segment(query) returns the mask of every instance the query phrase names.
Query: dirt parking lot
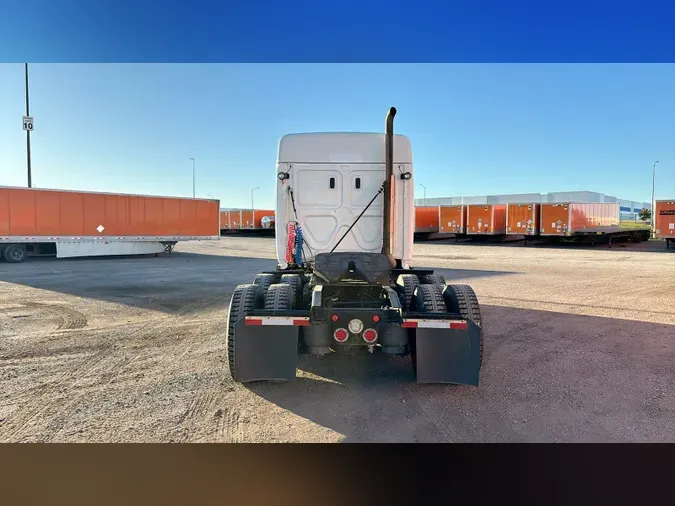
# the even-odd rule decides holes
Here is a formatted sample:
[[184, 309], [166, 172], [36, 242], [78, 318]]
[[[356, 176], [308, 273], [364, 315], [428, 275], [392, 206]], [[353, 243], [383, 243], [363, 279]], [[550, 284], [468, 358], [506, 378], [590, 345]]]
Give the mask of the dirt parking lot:
[[424, 442], [675, 441], [675, 253], [647, 243], [625, 248], [557, 248], [440, 243], [416, 244], [416, 265], [437, 267], [449, 281], [471, 283], [481, 300], [486, 332], [486, 347], [480, 387], [415, 384], [409, 359], [383, 356], [300, 358], [297, 380], [282, 384], [234, 384], [226, 364], [225, 325], [230, 294], [236, 284], [251, 282], [258, 271], [275, 267], [274, 241], [268, 238], [224, 237], [218, 242], [180, 244], [171, 257], [102, 259], [33, 259], [21, 265], [0, 264], [0, 442], [164, 442], [173, 441], [210, 442]]

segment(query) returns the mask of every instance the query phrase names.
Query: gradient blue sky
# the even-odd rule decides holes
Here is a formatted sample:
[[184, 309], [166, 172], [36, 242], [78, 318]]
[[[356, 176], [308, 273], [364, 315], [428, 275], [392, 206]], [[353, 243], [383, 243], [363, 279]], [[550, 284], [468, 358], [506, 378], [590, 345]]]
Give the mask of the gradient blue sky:
[[[675, 65], [641, 64], [167, 64], [31, 64], [30, 69], [31, 112], [36, 124], [32, 137], [33, 181], [36, 187], [192, 196], [191, 156], [196, 158], [198, 197], [218, 197], [224, 207], [250, 206], [250, 189], [257, 186], [256, 207], [272, 206], [277, 142], [283, 133], [303, 131], [382, 131], [387, 107], [398, 107], [396, 130], [411, 138], [418, 182], [427, 185], [427, 197], [505, 193], [593, 190], [633, 200], [650, 200], [652, 163], [658, 158], [656, 198], [675, 197]], [[23, 64], [0, 64], [0, 185], [26, 185], [26, 143], [20, 120], [25, 110]]]

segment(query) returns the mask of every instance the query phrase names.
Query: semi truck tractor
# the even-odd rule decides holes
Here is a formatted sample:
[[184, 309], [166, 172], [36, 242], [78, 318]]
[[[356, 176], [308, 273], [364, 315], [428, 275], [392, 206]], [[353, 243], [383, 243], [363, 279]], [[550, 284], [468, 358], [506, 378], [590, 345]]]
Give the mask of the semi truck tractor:
[[471, 286], [448, 283], [431, 269], [413, 267], [413, 237], [415, 228], [414, 177], [410, 139], [392, 131], [396, 109], [392, 107], [386, 115], [385, 133], [305, 133], [283, 135], [278, 146], [275, 222], [277, 268], [259, 273], [251, 283], [236, 286], [230, 302], [227, 329], [229, 371], [235, 381], [242, 383], [254, 381], [285, 381], [295, 379], [299, 354], [323, 355], [345, 351], [409, 356], [417, 382], [478, 385], [483, 353], [483, 327], [479, 302]]

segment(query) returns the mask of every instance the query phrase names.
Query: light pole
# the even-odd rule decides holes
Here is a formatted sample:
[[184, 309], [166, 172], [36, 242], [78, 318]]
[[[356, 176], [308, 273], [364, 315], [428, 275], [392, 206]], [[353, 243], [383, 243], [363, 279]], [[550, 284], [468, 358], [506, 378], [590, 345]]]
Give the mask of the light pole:
[[[26, 129], [27, 141], [27, 170], [28, 188], [32, 188], [31, 162], [30, 130], [31, 129]], [[28, 63], [25, 63], [25, 88], [26, 110], [26, 117], [30, 117], [29, 106], [29, 95], [28, 72]]]
[[418, 184], [423, 187], [423, 193], [424, 197], [423, 201], [423, 205], [426, 205], [426, 186], [424, 184], [420, 183]]
[[652, 238], [656, 237], [655, 236], [655, 219], [654, 215], [655, 211], [655, 167], [659, 162], [658, 160], [653, 163], [653, 179], [652, 184], [651, 207], [651, 218]]
[[195, 197], [195, 158], [190, 158], [192, 161], [192, 166], [193, 192], [193, 200]]
[[251, 210], [254, 211], [254, 191], [261, 189], [258, 187], [251, 189]]

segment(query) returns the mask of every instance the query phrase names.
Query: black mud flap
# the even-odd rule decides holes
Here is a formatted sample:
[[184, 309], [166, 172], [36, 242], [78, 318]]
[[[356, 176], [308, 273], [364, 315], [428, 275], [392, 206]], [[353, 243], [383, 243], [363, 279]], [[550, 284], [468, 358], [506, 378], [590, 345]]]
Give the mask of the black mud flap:
[[296, 378], [298, 354], [299, 327], [291, 325], [247, 325], [243, 317], [235, 325], [236, 338], [234, 367], [237, 379], [241, 383], [257, 381], [288, 381]]
[[469, 320], [465, 329], [433, 328], [425, 328], [417, 327], [416, 332], [416, 361], [417, 383], [447, 383], [478, 386], [481, 360], [481, 328]]

